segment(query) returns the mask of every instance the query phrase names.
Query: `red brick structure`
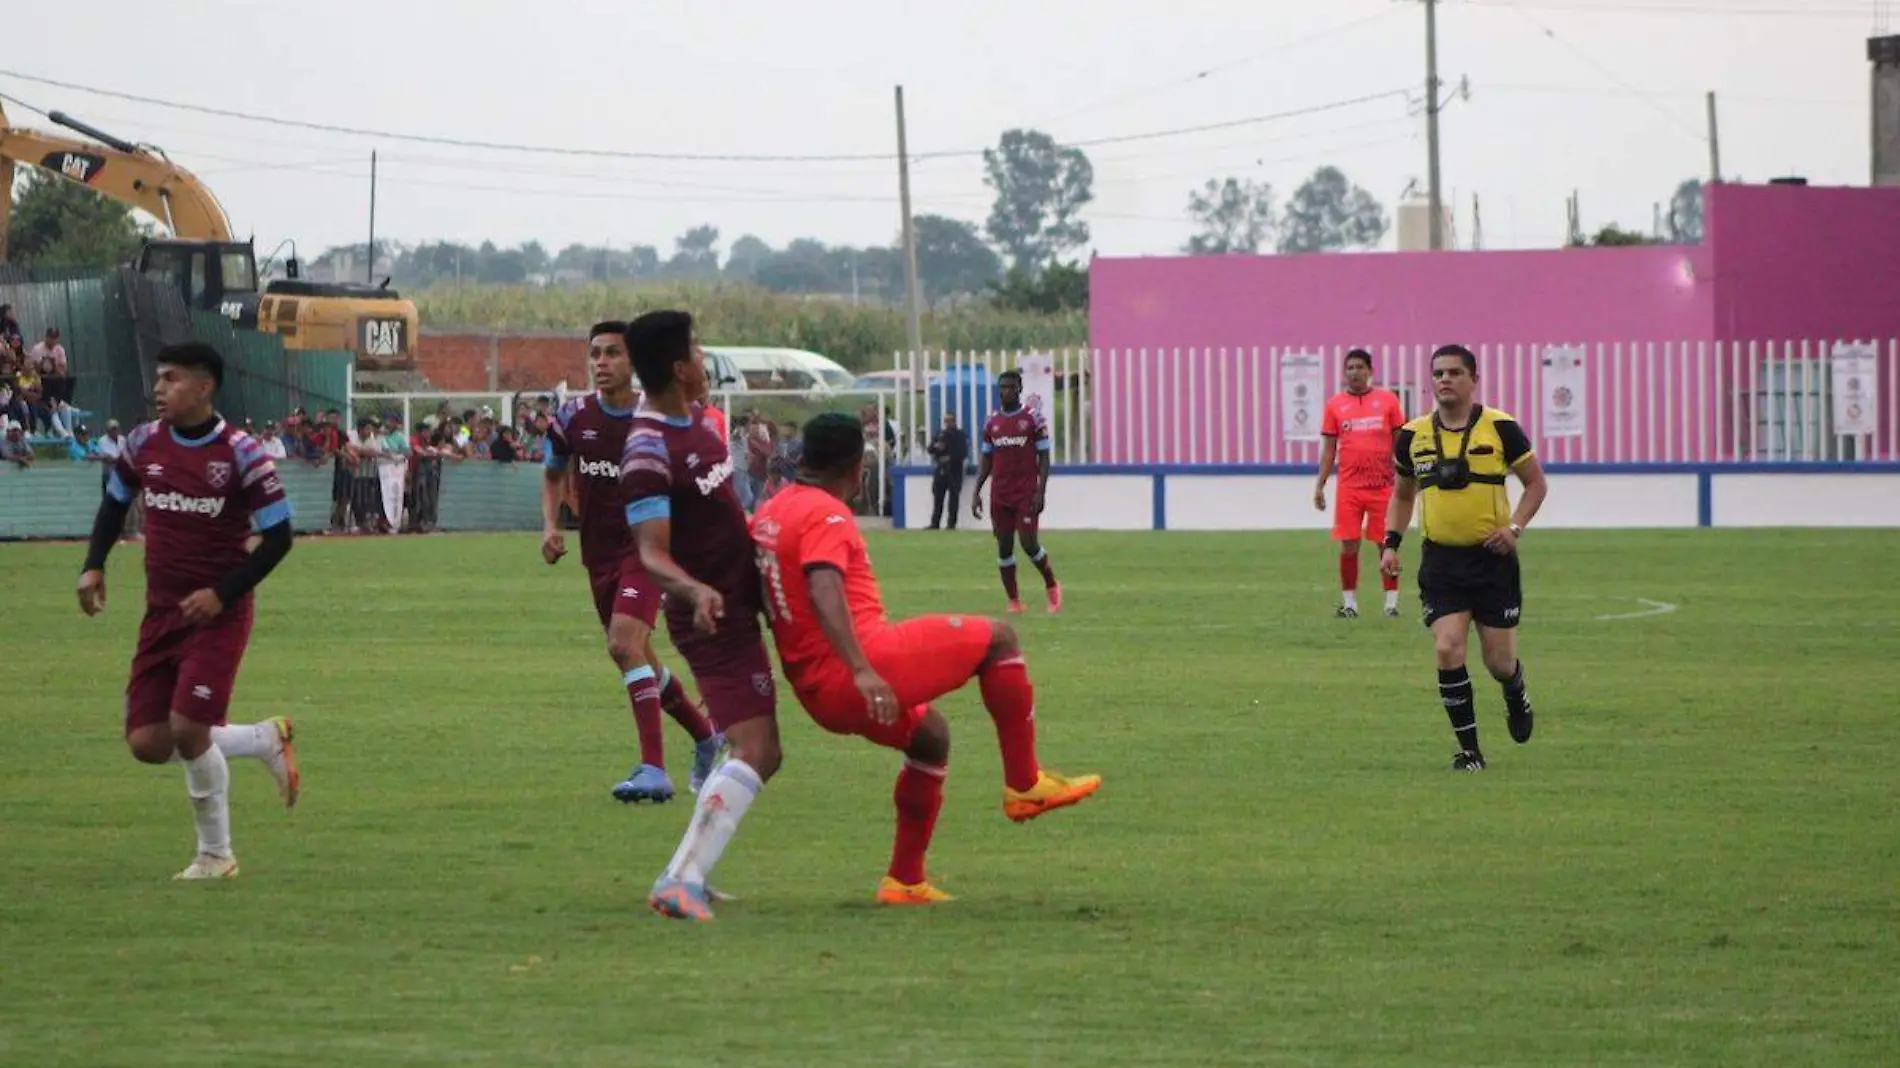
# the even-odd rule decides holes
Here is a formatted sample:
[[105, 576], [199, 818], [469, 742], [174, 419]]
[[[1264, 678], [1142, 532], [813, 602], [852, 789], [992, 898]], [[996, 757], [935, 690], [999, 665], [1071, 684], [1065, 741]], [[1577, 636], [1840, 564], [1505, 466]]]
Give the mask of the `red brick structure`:
[[580, 334], [530, 333], [423, 332], [418, 348], [416, 369], [436, 392], [490, 392], [546, 389], [564, 380], [574, 389], [588, 389], [589, 373], [586, 357], [586, 338]]

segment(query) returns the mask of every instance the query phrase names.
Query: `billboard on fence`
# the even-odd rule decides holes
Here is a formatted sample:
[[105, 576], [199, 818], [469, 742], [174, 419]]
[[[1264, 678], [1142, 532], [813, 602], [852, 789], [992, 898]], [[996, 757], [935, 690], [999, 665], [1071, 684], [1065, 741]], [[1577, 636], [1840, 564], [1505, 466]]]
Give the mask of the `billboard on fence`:
[[1585, 368], [1585, 349], [1580, 346], [1549, 346], [1544, 351], [1541, 362], [1541, 424], [1537, 429], [1540, 436], [1546, 438], [1579, 438], [1584, 436], [1587, 424], [1588, 395]]
[[1023, 380], [1022, 402], [1025, 406], [1036, 410], [1043, 416], [1052, 437], [1056, 434], [1055, 425], [1056, 412], [1059, 406], [1055, 392], [1055, 368], [1053, 355], [1045, 352], [1023, 356], [1018, 366]]
[[1291, 441], [1317, 441], [1321, 436], [1323, 408], [1326, 401], [1326, 364], [1319, 354], [1301, 351], [1291, 351], [1282, 354], [1280, 368], [1283, 430], [1285, 439]]
[[1879, 352], [1877, 345], [1869, 343], [1837, 343], [1833, 349], [1831, 362], [1833, 421], [1835, 434], [1846, 436], [1872, 435], [1878, 431], [1879, 406], [1878, 402]]

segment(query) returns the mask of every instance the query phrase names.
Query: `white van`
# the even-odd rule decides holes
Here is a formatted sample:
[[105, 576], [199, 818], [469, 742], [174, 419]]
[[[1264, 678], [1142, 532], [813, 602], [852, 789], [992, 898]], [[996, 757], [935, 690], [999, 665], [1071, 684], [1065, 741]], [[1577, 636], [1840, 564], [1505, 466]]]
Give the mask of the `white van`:
[[[727, 346], [702, 346], [707, 354], [714, 390], [746, 391], [767, 390], [795, 390], [824, 393], [850, 391], [856, 382], [856, 376], [837, 362], [814, 352], [785, 348]], [[720, 386], [722, 368], [729, 365], [736, 374], [741, 384]]]

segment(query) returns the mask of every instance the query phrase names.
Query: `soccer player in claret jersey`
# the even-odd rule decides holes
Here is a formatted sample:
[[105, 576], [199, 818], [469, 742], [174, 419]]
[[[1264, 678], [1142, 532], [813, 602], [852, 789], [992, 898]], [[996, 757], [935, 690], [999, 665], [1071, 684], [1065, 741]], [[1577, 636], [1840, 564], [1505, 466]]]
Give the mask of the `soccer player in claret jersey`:
[[990, 506], [992, 527], [997, 543], [1001, 578], [1011, 614], [1022, 612], [1014, 551], [1017, 537], [1044, 580], [1049, 613], [1060, 611], [1062, 593], [1046, 551], [1039, 542], [1039, 532], [1050, 468], [1051, 437], [1041, 412], [1021, 405], [1022, 375], [1014, 369], [998, 375], [997, 387], [1002, 407], [988, 418], [981, 433], [979, 469], [973, 495], [973, 517], [983, 519], [982, 487], [995, 475]]
[[[259, 441], [224, 422], [212, 403], [224, 371], [221, 356], [209, 345], [194, 342], [162, 348], [156, 356], [155, 397], [158, 420], [135, 427], [110, 469], [77, 590], [81, 611], [95, 616], [107, 605], [104, 567], [136, 497], [145, 505], [146, 606], [125, 695], [125, 738], [136, 760], [151, 764], [182, 763], [198, 836], [195, 860], [174, 878], [189, 880], [225, 878], [239, 874], [229, 828], [227, 757], [258, 759], [271, 771], [287, 808], [297, 803], [300, 781], [288, 716], [245, 725], [227, 724], [227, 708], [253, 623], [254, 590], [292, 548], [292, 511], [278, 474]], [[246, 550], [254, 530], [262, 535], [254, 550]]]
[[748, 808], [780, 765], [781, 756], [776, 714], [776, 685], [760, 619], [762, 593], [754, 547], [736, 490], [727, 440], [707, 415], [708, 379], [691, 315], [682, 311], [652, 311], [630, 322], [626, 342], [645, 395], [626, 440], [621, 467], [626, 522], [633, 530], [642, 564], [667, 593], [664, 609], [670, 638], [691, 670], [714, 725], [726, 738], [730, 750], [701, 787], [687, 832], [648, 896], [649, 906], [664, 917], [711, 920], [710, 875]]
[[[1399, 398], [1389, 390], [1372, 386], [1372, 357], [1365, 349], [1353, 349], [1343, 361], [1347, 388], [1330, 398], [1325, 406], [1322, 423], [1323, 441], [1314, 504], [1322, 513], [1326, 507], [1326, 484], [1337, 462], [1339, 479], [1333, 536], [1339, 545], [1339, 574], [1343, 600], [1336, 613], [1340, 618], [1356, 618], [1360, 547], [1364, 538], [1379, 543], [1395, 480], [1391, 457], [1396, 431], [1407, 421]], [[1379, 570], [1385, 595], [1384, 615], [1398, 616], [1398, 578]]]
[[541, 505], [544, 524], [542, 554], [548, 565], [556, 564], [567, 551], [558, 516], [569, 478], [576, 475], [582, 562], [587, 572], [597, 614], [607, 636], [608, 652], [620, 670], [632, 704], [640, 751], [639, 764], [611, 792], [624, 803], [668, 802], [676, 791], [665, 769], [661, 712], [665, 712], [689, 733], [696, 747], [688, 788], [696, 793], [711, 770], [721, 743], [702, 710], [689, 700], [684, 688], [654, 654], [651, 638], [662, 600], [661, 588], [642, 568], [626, 517], [619, 476], [622, 453], [638, 400], [625, 339], [625, 322], [597, 323], [590, 331], [589, 359], [595, 391], [565, 401], [549, 429]]
[[1036, 756], [1034, 690], [1014, 631], [1004, 623], [974, 616], [931, 615], [894, 624], [887, 618], [866, 546], [848, 503], [862, 482], [865, 444], [861, 422], [843, 414], [824, 414], [806, 423], [799, 479], [762, 506], [752, 520], [768, 617], [785, 677], [809, 715], [829, 732], [858, 735], [907, 756], [895, 785], [896, 837], [889, 867], [875, 898], [886, 905], [929, 904], [949, 898], [926, 879], [925, 858], [942, 800], [950, 743], [948, 724], [930, 703], [977, 679], [999, 737], [1004, 775], [1003, 808], [1008, 818], [1021, 822], [1086, 799], [1101, 786], [1097, 774], [1068, 778], [1041, 769]]

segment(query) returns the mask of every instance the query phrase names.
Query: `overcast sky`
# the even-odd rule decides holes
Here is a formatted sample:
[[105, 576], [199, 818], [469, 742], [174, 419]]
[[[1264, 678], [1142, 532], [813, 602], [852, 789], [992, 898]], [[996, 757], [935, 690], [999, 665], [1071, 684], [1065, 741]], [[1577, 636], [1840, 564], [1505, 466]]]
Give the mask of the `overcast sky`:
[[[1098, 197], [1085, 213], [1099, 255], [1171, 254], [1193, 231], [1184, 211], [1188, 193], [1208, 177], [1242, 176], [1272, 183], [1283, 197], [1317, 166], [1334, 163], [1392, 208], [1409, 181], [1425, 179], [1423, 6], [1414, 0], [725, 0], [328, 0], [312, 3], [93, 1], [35, 5], [0, 64], [0, 92], [43, 110], [62, 109], [129, 140], [155, 143], [208, 182], [240, 231], [267, 247], [294, 237], [303, 256], [367, 235], [370, 150], [380, 152], [377, 233], [383, 239], [659, 245], [699, 222], [719, 226], [723, 245], [748, 232], [779, 246], [799, 236], [856, 244], [892, 241], [899, 221], [895, 161], [637, 160], [456, 147], [247, 121], [28, 81], [20, 74], [175, 103], [395, 134], [617, 152], [738, 156], [893, 156], [893, 86], [906, 86], [915, 208], [982, 223], [989, 203], [979, 152], [1010, 126], [1031, 126], [1073, 143], [1309, 111], [1218, 130], [1089, 146]], [[1612, 221], [1643, 229], [1679, 180], [1707, 173], [1703, 91], [1718, 92], [1723, 172], [1752, 181], [1798, 173], [1816, 184], [1866, 185], [1869, 169], [1867, 42], [1883, 5], [1866, 0], [1442, 0], [1439, 19], [1440, 77], [1472, 91], [1443, 112], [1443, 180], [1464, 242], [1477, 193], [1488, 247], [1547, 247], [1563, 240], [1565, 196], [1579, 189], [1588, 228]], [[46, 129], [45, 119], [8, 100], [12, 122]]]

